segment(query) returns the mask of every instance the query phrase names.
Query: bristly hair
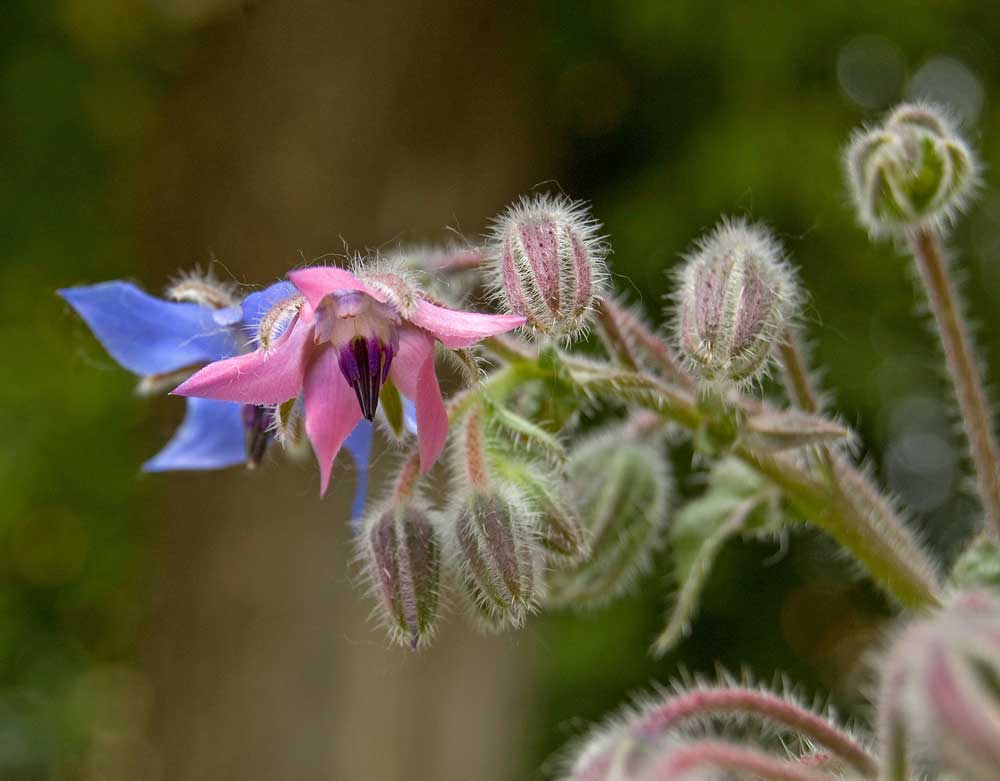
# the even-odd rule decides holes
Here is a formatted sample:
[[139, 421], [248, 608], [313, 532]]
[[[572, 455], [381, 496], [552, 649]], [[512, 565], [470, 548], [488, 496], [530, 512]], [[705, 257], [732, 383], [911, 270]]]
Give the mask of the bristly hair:
[[[562, 195], [539, 194], [531, 196], [523, 196], [492, 220], [489, 232], [485, 238], [485, 251], [489, 259], [484, 270], [490, 299], [501, 311], [528, 317], [528, 323], [523, 327], [530, 333], [542, 332], [567, 345], [588, 333], [597, 300], [604, 295], [608, 287], [609, 275], [606, 262], [610, 249], [606, 236], [601, 234], [601, 224], [591, 215], [589, 205], [584, 201], [574, 201]], [[581, 310], [554, 315], [536, 286], [518, 284], [519, 294], [524, 297], [524, 306], [513, 305], [506, 288], [503, 260], [505, 245], [512, 227], [522, 221], [535, 219], [545, 216], [564, 226], [578, 243], [587, 257], [589, 278], [585, 281], [589, 289], [586, 303]], [[576, 284], [580, 282], [578, 271], [569, 264], [559, 275], [560, 300], [573, 300]], [[547, 324], [532, 316], [534, 312], [547, 312]]]
[[171, 281], [165, 292], [165, 297], [173, 301], [194, 303], [214, 309], [221, 309], [240, 304], [236, 284], [217, 278], [212, 270], [204, 272], [198, 266], [191, 270], [181, 272]]
[[[941, 235], [950, 231], [960, 214], [966, 211], [969, 205], [982, 189], [982, 165], [977, 156], [959, 132], [960, 122], [951, 107], [924, 100], [897, 105], [881, 122], [866, 124], [854, 131], [842, 154], [843, 167], [850, 195], [859, 224], [867, 230], [872, 239], [888, 238], [901, 239], [909, 232], [925, 229]], [[950, 195], [948, 202], [939, 206], [935, 211], [904, 225], [902, 221], [895, 225], [878, 217], [871, 207], [869, 174], [867, 170], [871, 156], [880, 144], [894, 142], [894, 127], [908, 114], [919, 119], [926, 129], [958, 149], [969, 166], [964, 184]]]
[[[801, 298], [796, 270], [788, 261], [783, 247], [766, 225], [760, 222], [752, 223], [741, 217], [724, 217], [711, 231], [696, 240], [693, 250], [682, 256], [684, 262], [670, 273], [674, 280], [673, 292], [668, 295], [668, 314], [676, 344], [680, 347], [686, 369], [709, 385], [716, 385], [720, 382], [732, 383], [744, 390], [755, 385], [759, 386], [769, 374], [774, 362], [774, 346], [797, 320]], [[767, 348], [767, 354], [755, 365], [727, 380], [723, 377], [705, 377], [702, 365], [683, 348], [682, 332], [684, 303], [696, 295], [694, 274], [698, 267], [717, 258], [724, 258], [738, 252], [757, 259], [764, 274], [768, 291], [774, 295], [772, 309], [763, 320], [761, 334], [753, 341], [760, 349]], [[751, 360], [751, 356], [742, 354], [724, 359], [727, 366], [736, 358]]]

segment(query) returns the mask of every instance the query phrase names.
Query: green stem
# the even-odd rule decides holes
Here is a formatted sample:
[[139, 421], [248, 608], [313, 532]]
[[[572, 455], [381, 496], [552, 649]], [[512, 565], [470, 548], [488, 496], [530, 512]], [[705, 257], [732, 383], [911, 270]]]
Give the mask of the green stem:
[[921, 277], [941, 340], [949, 373], [955, 390], [977, 477], [978, 487], [989, 527], [994, 535], [1000, 538], [1000, 449], [994, 435], [992, 418], [977, 364], [974, 357], [971, 340], [954, 286], [949, 276], [939, 239], [931, 230], [923, 229], [911, 236], [911, 249]]
[[[933, 564], [903, 525], [874, 505], [860, 489], [867, 486], [861, 474], [842, 462], [834, 462], [839, 470], [837, 483], [858, 482], [859, 495], [872, 507], [848, 499], [846, 494], [792, 460], [761, 455], [741, 445], [732, 451], [742, 460], [776, 484], [804, 518], [825, 531], [851, 552], [866, 568], [876, 582], [903, 604], [910, 606], [935, 605], [939, 603], [939, 585]], [[582, 389], [612, 399], [628, 398], [696, 432], [703, 426], [711, 427], [714, 422], [707, 419], [692, 394], [647, 375], [614, 370], [567, 358], [566, 362]]]
[[812, 382], [804, 356], [799, 335], [790, 327], [779, 345], [779, 351], [786, 386], [790, 399], [795, 406], [808, 413], [815, 413], [819, 411], [820, 404]]

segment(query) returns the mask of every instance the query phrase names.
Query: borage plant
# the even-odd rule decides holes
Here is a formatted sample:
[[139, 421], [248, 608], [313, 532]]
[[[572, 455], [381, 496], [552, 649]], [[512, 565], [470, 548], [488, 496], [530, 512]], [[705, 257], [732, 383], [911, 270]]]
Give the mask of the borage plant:
[[[393, 640], [417, 649], [430, 642], [448, 582], [477, 625], [492, 631], [521, 626], [540, 605], [601, 605], [628, 590], [659, 546], [671, 546], [678, 589], [653, 652], [664, 654], [687, 632], [716, 553], [731, 538], [782, 533], [810, 524], [833, 538], [905, 614], [880, 657], [875, 728], [855, 734], [787, 695], [728, 680], [680, 685], [629, 710], [582, 742], [566, 763], [566, 777], [577, 781], [751, 778], [799, 780], [948, 778], [975, 781], [1000, 778], [1000, 605], [991, 592], [1000, 580], [1000, 461], [989, 408], [941, 241], [977, 186], [979, 164], [944, 112], [927, 105], [906, 105], [854, 138], [845, 153], [848, 179], [862, 223], [874, 238], [890, 237], [912, 253], [937, 326], [971, 450], [985, 515], [984, 530], [947, 575], [908, 525], [905, 513], [856, 462], [857, 438], [825, 405], [802, 349], [799, 281], [782, 247], [764, 225], [726, 218], [685, 256], [671, 304], [672, 334], [665, 336], [608, 289], [607, 242], [583, 205], [552, 197], [525, 198], [498, 217], [484, 246], [357, 257], [349, 267], [315, 266], [289, 271], [288, 279], [240, 301], [231, 288], [205, 276], [186, 276], [160, 302], [121, 282], [63, 291], [115, 359], [144, 378], [140, 386], [189, 396], [189, 414], [171, 445], [146, 468], [208, 468], [259, 462], [271, 439], [294, 450], [308, 440], [320, 465], [321, 491], [327, 492], [336, 455], [346, 443], [358, 466], [356, 548], [378, 611]], [[366, 503], [364, 479], [372, 420], [402, 449], [399, 469], [380, 497]], [[667, 457], [685, 431], [708, 475], [704, 493], [679, 508]], [[465, 290], [489, 290], [499, 315], [465, 311], [447, 293], [460, 276]], [[440, 352], [451, 357], [465, 383], [446, 400], [436, 379]], [[761, 398], [760, 379], [779, 366], [786, 398]], [[600, 337], [603, 355], [570, 349], [593, 328]], [[427, 487], [434, 477], [447, 480], [446, 505], [435, 507]], [[429, 472], [447, 446], [450, 455], [440, 475]]]

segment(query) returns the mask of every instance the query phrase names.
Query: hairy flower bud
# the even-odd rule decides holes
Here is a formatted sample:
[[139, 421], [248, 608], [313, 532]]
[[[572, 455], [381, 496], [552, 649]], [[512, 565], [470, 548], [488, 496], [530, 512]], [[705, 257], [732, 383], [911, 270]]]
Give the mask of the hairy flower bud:
[[964, 781], [993, 781], [1000, 773], [1000, 604], [987, 592], [967, 592], [959, 595], [937, 615], [912, 625], [899, 638], [883, 673], [883, 692], [880, 707], [887, 724], [883, 731], [883, 750], [892, 755], [914, 754], [956, 774]]
[[765, 227], [727, 218], [712, 233], [698, 241], [694, 252], [687, 256], [679, 278], [678, 309], [676, 319], [679, 345], [692, 371], [707, 382], [728, 381], [740, 383], [750, 382], [762, 373], [772, 353], [772, 347], [795, 310], [797, 288], [793, 273], [784, 260], [781, 247]]
[[536, 604], [544, 555], [539, 541], [536, 520], [528, 502], [512, 487], [504, 485], [500, 488], [476, 488], [460, 501], [454, 520], [454, 552], [461, 578], [485, 626], [496, 629], [521, 626]]
[[427, 510], [413, 501], [402, 504], [393, 504], [369, 516], [364, 523], [359, 541], [360, 555], [383, 621], [393, 640], [416, 648], [429, 642], [438, 610], [442, 552], [438, 532]]
[[511, 312], [526, 317], [528, 326], [554, 338], [571, 340], [585, 330], [597, 296], [600, 292], [606, 275], [605, 258], [607, 250], [597, 235], [600, 226], [591, 218], [582, 204], [547, 196], [525, 198], [510, 207], [495, 221], [490, 248], [494, 294], [498, 301]]
[[667, 520], [672, 481], [669, 466], [660, 449], [649, 443], [628, 438], [619, 428], [589, 438], [575, 449], [567, 465], [569, 488], [566, 495], [573, 497], [591, 544], [591, 556], [575, 568], [553, 572], [550, 581], [553, 602], [578, 606], [600, 605], [607, 602], [627, 590], [641, 573], [647, 569], [653, 552], [661, 542]]
[[979, 165], [973, 153], [944, 112], [933, 106], [921, 104], [905, 104], [896, 108], [882, 125], [855, 134], [846, 151], [845, 159], [848, 178], [859, 219], [873, 236], [897, 235], [907, 230], [923, 227], [945, 228], [965, 205], [977, 186]]

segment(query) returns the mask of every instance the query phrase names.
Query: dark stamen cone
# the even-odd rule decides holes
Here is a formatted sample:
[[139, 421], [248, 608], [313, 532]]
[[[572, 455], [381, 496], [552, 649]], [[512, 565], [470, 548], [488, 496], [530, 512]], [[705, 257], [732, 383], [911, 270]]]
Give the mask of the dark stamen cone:
[[245, 430], [246, 456], [246, 466], [251, 469], [256, 468], [261, 462], [270, 444], [274, 438], [274, 412], [271, 407], [259, 405], [244, 405], [243, 410], [243, 419]]
[[354, 390], [365, 419], [373, 420], [377, 409], [381, 387], [387, 376], [395, 350], [389, 345], [382, 344], [376, 337], [365, 338], [357, 336], [340, 349], [339, 363], [342, 373]]

